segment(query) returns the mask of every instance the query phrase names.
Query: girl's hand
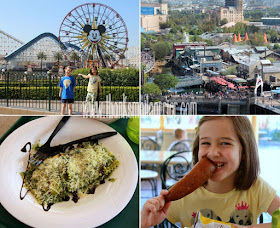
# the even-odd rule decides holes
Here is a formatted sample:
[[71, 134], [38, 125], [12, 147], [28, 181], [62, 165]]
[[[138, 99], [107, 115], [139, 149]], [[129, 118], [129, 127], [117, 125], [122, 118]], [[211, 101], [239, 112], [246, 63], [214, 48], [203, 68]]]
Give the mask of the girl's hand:
[[165, 198], [164, 196], [168, 194], [168, 190], [162, 190], [159, 196], [153, 198], [146, 201], [141, 212], [141, 228], [147, 228], [161, 223], [166, 217], [169, 208], [171, 204], [171, 202], [165, 203]]
[[81, 72], [80, 74], [79, 72], [78, 76], [82, 76]]

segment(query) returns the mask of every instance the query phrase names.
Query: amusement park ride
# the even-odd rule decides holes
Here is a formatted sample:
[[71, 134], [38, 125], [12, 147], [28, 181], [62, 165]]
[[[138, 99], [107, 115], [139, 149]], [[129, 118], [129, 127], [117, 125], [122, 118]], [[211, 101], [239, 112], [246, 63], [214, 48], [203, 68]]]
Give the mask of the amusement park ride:
[[120, 60], [124, 58], [124, 54], [127, 48], [128, 40], [128, 34], [126, 25], [121, 16], [113, 9], [103, 4], [97, 3], [86, 3], [75, 8], [67, 14], [61, 24], [58, 38], [62, 46], [67, 46], [68, 48], [63, 50], [66, 58], [69, 58], [73, 52], [77, 53], [83, 62], [91, 62], [102, 63], [103, 66], [112, 68], [116, 66]]
[[144, 65], [144, 73], [146, 73], [150, 72], [153, 68], [155, 64], [155, 56], [149, 48], [144, 49], [141, 53], [141, 64]]

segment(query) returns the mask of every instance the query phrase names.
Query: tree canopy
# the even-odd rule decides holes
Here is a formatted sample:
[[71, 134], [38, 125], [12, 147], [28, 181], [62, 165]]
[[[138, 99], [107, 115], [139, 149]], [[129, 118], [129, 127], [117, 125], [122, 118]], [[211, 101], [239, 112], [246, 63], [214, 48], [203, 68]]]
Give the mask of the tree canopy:
[[143, 94], [155, 95], [159, 95], [161, 94], [161, 90], [160, 90], [159, 86], [154, 83], [146, 83], [142, 86], [141, 90]]
[[237, 71], [236, 66], [231, 66], [233, 67], [229, 67], [226, 71], [222, 72], [223, 75], [236, 75], [237, 73]]
[[221, 20], [221, 26], [222, 26], [228, 23], [228, 22], [227, 18], [223, 18], [225, 19]]
[[160, 75], [155, 75], [154, 78], [154, 83], [157, 84], [162, 91], [163, 92], [164, 92], [168, 89], [173, 88], [177, 85], [178, 81], [178, 79], [173, 75], [166, 74], [162, 74]]
[[165, 57], [170, 53], [171, 49], [169, 43], [165, 41], [160, 41], [162, 42], [159, 42], [152, 47], [154, 48], [152, 48], [155, 54], [156, 61], [157, 60], [164, 60]]

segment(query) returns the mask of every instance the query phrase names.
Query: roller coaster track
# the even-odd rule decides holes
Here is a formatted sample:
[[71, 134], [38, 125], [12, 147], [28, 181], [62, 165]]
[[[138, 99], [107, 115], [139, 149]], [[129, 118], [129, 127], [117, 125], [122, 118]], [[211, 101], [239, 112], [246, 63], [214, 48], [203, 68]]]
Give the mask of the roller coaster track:
[[24, 44], [25, 43], [16, 38], [1, 30], [0, 31], [0, 56], [3, 57], [9, 54]]

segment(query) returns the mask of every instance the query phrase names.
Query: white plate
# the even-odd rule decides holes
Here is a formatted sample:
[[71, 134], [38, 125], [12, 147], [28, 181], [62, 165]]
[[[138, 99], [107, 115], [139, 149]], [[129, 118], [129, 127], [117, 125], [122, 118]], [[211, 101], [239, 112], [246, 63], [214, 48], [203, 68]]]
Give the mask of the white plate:
[[[35, 227], [93, 227], [101, 225], [110, 220], [122, 211], [131, 199], [136, 188], [138, 177], [138, 165], [134, 154], [131, 148], [124, 138], [120, 134], [104, 139], [100, 140], [116, 157], [120, 161], [120, 165], [112, 174], [111, 178], [117, 178], [115, 182], [106, 181], [105, 184], [99, 186], [93, 195], [88, 195], [82, 198], [76, 204], [72, 201], [58, 203], [52, 206], [50, 210], [46, 213], [42, 208], [42, 206], [38, 204], [30, 193], [21, 201], [19, 197], [22, 180], [19, 173], [25, 171], [28, 158], [28, 153], [24, 153], [19, 150], [28, 142], [34, 143], [40, 139], [41, 143], [45, 143], [61, 118], [53, 116], [40, 118], [25, 124], [13, 132], [2, 144], [0, 148], [0, 187], [0, 201], [7, 211], [19, 220], [28, 225]], [[65, 143], [80, 138], [95, 134], [115, 130], [105, 124], [89, 118], [75, 117], [71, 117], [66, 124], [55, 137], [50, 145], [56, 145], [60, 143]]]

